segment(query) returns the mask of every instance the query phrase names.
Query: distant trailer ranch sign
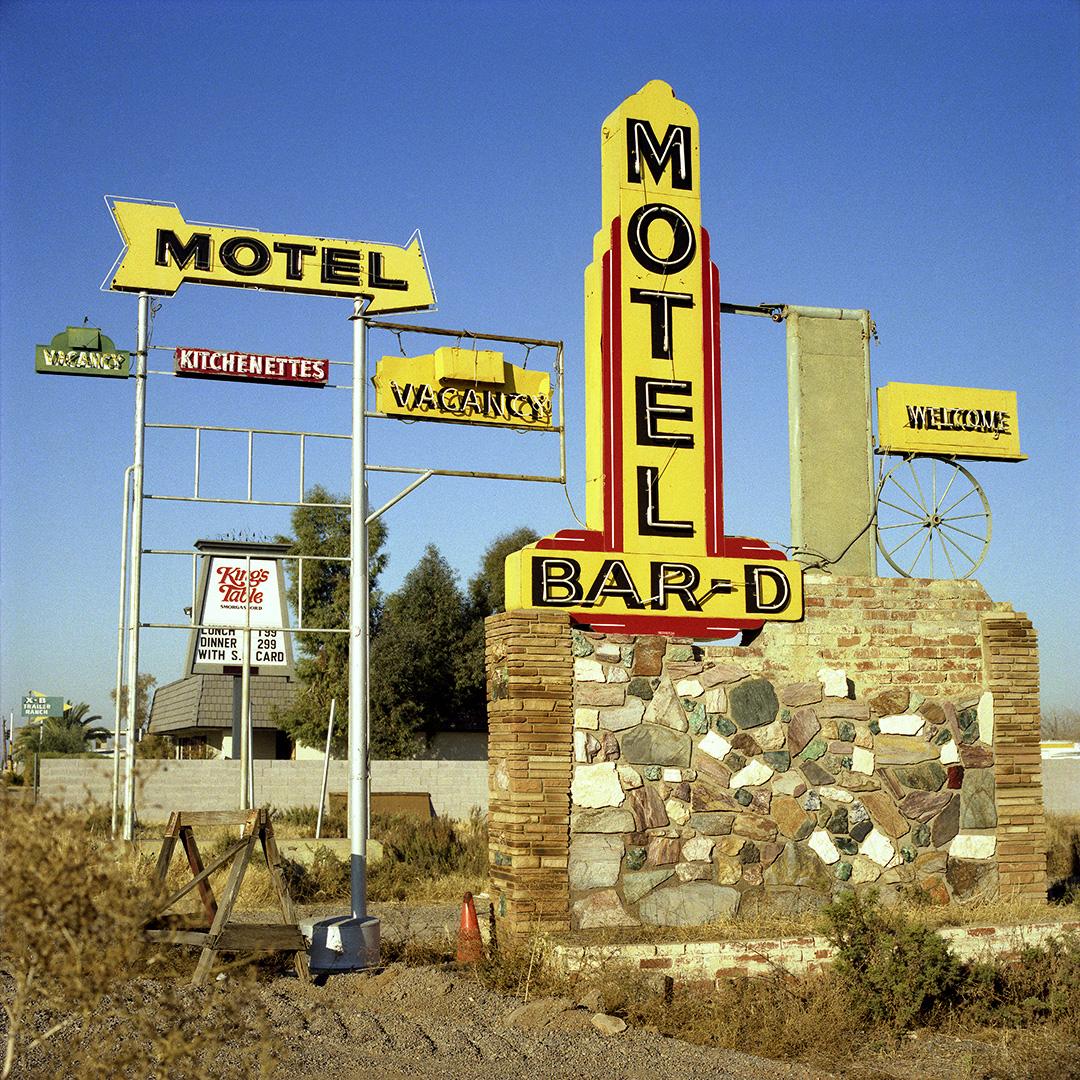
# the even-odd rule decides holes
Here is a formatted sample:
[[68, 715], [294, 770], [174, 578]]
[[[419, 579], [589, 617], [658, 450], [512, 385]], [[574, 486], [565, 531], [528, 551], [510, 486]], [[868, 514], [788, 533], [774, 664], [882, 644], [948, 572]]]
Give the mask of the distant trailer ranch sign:
[[274, 233], [186, 222], [175, 204], [114, 200], [108, 202], [125, 247], [105, 284], [109, 290], [173, 295], [183, 282], [355, 298], [369, 297], [368, 314], [422, 310], [433, 306], [435, 299], [418, 231], [405, 246]]
[[62, 696], [39, 696], [35, 694], [31, 694], [24, 697], [22, 703], [22, 716], [26, 718], [34, 717], [43, 718], [58, 718], [63, 716], [64, 708], [64, 700]]
[[329, 360], [229, 351], [177, 347], [174, 354], [174, 372], [178, 375], [241, 381], [324, 387], [329, 379]]

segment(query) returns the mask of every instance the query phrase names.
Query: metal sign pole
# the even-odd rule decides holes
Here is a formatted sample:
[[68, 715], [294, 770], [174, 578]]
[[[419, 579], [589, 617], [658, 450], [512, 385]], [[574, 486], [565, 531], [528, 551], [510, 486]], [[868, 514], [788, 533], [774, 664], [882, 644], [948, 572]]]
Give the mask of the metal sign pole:
[[354, 920], [366, 917], [366, 862], [368, 823], [367, 800], [368, 687], [366, 678], [369, 622], [369, 590], [367, 554], [368, 529], [365, 466], [365, 418], [367, 321], [364, 315], [364, 300], [354, 300], [353, 330], [350, 563], [351, 567], [348, 726], [349, 781], [348, 810], [351, 864], [351, 909]]
[[315, 839], [321, 839], [321, 831], [327, 795], [329, 765], [336, 708], [336, 698], [332, 698], [329, 714], [328, 727], [324, 757], [322, 780], [320, 791], [320, 796], [315, 833]]
[[245, 622], [242, 634], [241, 708], [240, 749], [240, 810], [246, 810], [251, 808], [252, 735], [250, 708], [251, 708], [251, 641], [250, 636], [251, 592], [251, 558], [249, 554], [245, 560]]
[[123, 709], [123, 693], [125, 606], [127, 583], [128, 541], [130, 502], [130, 483], [134, 466], [129, 466], [124, 470], [121, 556], [118, 613], [115, 694], [112, 793], [111, 836], [116, 839], [119, 823], [120, 784], [121, 768], [120, 762], [121, 716]]
[[348, 684], [348, 754], [349, 776], [348, 803], [348, 832], [350, 843], [351, 914], [310, 923], [301, 923], [301, 929], [311, 941], [310, 962], [313, 971], [357, 971], [380, 963], [380, 920], [366, 913], [366, 865], [368, 822], [368, 708], [367, 678], [368, 628], [367, 499], [365, 469], [365, 424], [367, 324], [362, 298], [354, 299], [353, 325], [352, 416], [350, 504], [350, 586]]
[[128, 626], [129, 640], [127, 664], [127, 733], [123, 835], [126, 840], [134, 840], [134, 807], [135, 737], [138, 720], [137, 716], [141, 575], [145, 424], [145, 412], [150, 298], [148, 293], [140, 291], [138, 298], [137, 359], [134, 429], [134, 451], [132, 467], [133, 491], [133, 505], [131, 521], [131, 563]]

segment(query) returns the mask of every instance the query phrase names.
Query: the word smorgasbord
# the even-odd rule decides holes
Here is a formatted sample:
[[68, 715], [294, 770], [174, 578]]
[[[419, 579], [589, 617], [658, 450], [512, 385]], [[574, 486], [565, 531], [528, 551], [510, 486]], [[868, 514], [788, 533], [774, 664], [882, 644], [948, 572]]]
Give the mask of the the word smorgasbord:
[[802, 617], [802, 567], [763, 541], [724, 534], [718, 272], [710, 258], [709, 234], [701, 227], [698, 125], [693, 111], [664, 82], [654, 81], [626, 100], [605, 122], [602, 135], [602, 228], [594, 240], [594, 260], [586, 272], [587, 529], [561, 531], [506, 558], [506, 610], [537, 607], [565, 609], [577, 624], [608, 632], [663, 633], [709, 640], [758, 629], [768, 620], [795, 621]]

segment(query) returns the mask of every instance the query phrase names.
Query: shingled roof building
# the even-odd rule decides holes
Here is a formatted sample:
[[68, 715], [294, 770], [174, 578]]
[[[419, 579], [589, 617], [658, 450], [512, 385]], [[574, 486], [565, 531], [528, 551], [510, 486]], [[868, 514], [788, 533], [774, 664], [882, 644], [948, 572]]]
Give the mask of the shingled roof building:
[[[158, 688], [151, 703], [149, 733], [169, 736], [176, 740], [179, 756], [237, 756], [240, 747], [233, 745], [234, 694], [239, 697], [241, 680], [231, 675], [202, 674], [186, 677]], [[250, 680], [252, 726], [253, 730], [252, 757], [259, 759], [287, 759], [293, 756], [292, 740], [272, 721], [275, 714], [282, 712], [293, 702], [298, 686], [293, 680], [276, 676], [252, 675]]]

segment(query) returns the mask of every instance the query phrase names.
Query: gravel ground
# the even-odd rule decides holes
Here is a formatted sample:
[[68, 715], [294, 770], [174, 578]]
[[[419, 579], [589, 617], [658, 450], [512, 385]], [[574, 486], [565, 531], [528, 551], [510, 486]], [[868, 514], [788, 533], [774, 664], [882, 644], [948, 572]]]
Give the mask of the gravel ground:
[[623, 1080], [655, 1080], [659, 1076], [808, 1080], [832, 1075], [797, 1065], [782, 1064], [735, 1052], [698, 1047], [642, 1030], [629, 1029], [617, 1035], [603, 1036], [592, 1026], [590, 1010], [569, 1007], [563, 1000], [539, 999], [520, 1011], [517, 999], [483, 989], [470, 975], [431, 967], [412, 968], [394, 965], [379, 975], [334, 977], [321, 989], [282, 979], [266, 987], [261, 997], [274, 1028], [282, 1033], [280, 1048], [282, 1076], [328, 1080], [348, 1077], [375, 1080], [509, 1080], [543, 1078], [619, 1078]]
[[[484, 988], [469, 970], [446, 965], [409, 966], [392, 962], [380, 971], [333, 976], [320, 985], [303, 985], [294, 976], [263, 970], [244, 1007], [271, 1030], [277, 1077], [299, 1080], [664, 1080], [707, 1078], [749, 1080], [825, 1080], [836, 1077], [890, 1080], [954, 1080], [959, 1077], [1058, 1080], [1080, 1076], [1080, 1047], [1062, 1045], [1048, 1072], [1045, 1064], [1029, 1068], [1019, 1046], [1012, 1054], [981, 1040], [919, 1033], [898, 1048], [852, 1047], [833, 1071], [688, 1043], [640, 1026], [604, 1035], [594, 1024], [595, 1012], [564, 998], [534, 998], [525, 1005], [520, 997]], [[457, 933], [458, 905], [374, 904], [370, 910], [381, 918], [387, 957], [400, 953], [401, 941], [445, 944]], [[16, 1071], [15, 1078], [58, 1077], [47, 1050], [34, 1052]], [[226, 1050], [204, 1064], [206, 1076], [247, 1076]], [[341, 914], [341, 905], [302, 908], [302, 919]], [[192, 1012], [201, 1012], [199, 992], [193, 992]], [[0, 998], [10, 993], [10, 985], [2, 985]]]

